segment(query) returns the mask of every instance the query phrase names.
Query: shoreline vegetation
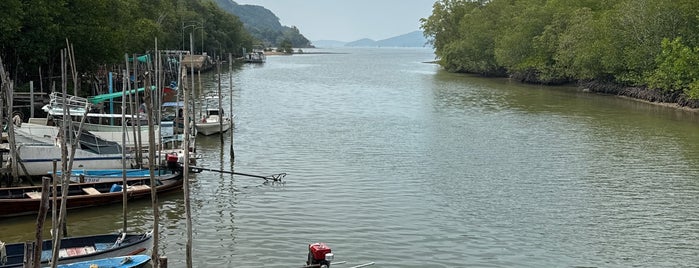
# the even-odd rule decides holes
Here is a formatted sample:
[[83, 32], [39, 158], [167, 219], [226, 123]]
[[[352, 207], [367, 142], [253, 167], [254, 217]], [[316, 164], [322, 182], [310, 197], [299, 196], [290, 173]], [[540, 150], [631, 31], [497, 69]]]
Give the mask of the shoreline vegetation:
[[469, 73], [489, 77], [504, 77], [524, 83], [548, 85], [577, 84], [583, 91], [626, 97], [666, 106], [675, 106], [682, 109], [695, 110], [699, 108], [699, 33], [695, 31], [699, 26], [699, 6], [689, 0], [668, 0], [646, 1], [629, 0], [609, 1], [600, 0], [578, 1], [525, 0], [517, 1], [499, 0], [481, 1], [437, 0], [429, 17], [421, 19], [421, 26], [430, 44], [434, 47], [438, 62], [446, 71], [457, 73]]

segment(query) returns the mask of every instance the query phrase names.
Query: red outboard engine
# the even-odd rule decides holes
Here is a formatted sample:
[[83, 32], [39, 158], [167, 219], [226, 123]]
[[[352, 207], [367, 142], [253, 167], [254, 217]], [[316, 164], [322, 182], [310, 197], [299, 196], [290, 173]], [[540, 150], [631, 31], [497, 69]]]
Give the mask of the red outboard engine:
[[166, 155], [167, 168], [170, 170], [174, 173], [175, 171], [179, 169], [178, 158], [177, 154], [172, 153]]
[[323, 268], [330, 267], [330, 262], [334, 260], [334, 255], [335, 254], [331, 253], [331, 248], [326, 245], [327, 244], [320, 242], [322, 243], [317, 243], [309, 244], [309, 251], [307, 263], [308, 266], [317, 266]]

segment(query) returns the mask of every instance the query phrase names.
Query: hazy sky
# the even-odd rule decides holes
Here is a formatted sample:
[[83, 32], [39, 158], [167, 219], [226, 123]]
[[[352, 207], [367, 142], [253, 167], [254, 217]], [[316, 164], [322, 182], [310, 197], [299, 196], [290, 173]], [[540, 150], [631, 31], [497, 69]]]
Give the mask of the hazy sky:
[[432, 5], [437, 0], [233, 0], [239, 4], [260, 5], [270, 10], [279, 17], [281, 25], [290, 26], [296, 26], [305, 37], [312, 41], [319, 40], [335, 40], [348, 42], [364, 38], [379, 40], [388, 38], [418, 30], [420, 25], [419, 19], [428, 17], [432, 11]]

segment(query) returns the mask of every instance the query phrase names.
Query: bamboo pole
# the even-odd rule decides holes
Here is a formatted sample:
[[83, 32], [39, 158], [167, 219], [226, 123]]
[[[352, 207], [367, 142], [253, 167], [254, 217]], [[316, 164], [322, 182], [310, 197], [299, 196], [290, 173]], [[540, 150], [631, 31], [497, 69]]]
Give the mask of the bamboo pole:
[[[2, 82], [2, 88], [5, 94], [5, 99], [7, 102], [7, 115], [10, 116], [12, 115], [13, 89], [13, 84], [4, 68], [4, 63], [3, 65], [2, 60], [0, 57], [0, 82]], [[17, 179], [18, 177], [18, 162], [16, 156], [18, 155], [14, 138], [14, 127], [11, 121], [8, 124], [8, 141], [10, 145], [11, 164], [11, 174], [12, 178]]]
[[[66, 162], [67, 155], [66, 140], [68, 135], [67, 130], [66, 121], [68, 117], [68, 109], [65, 109], [66, 105], [64, 97], [61, 101], [63, 109], [63, 123], [61, 127], [60, 133], [62, 133], [62, 137], [59, 141], [61, 146], [61, 166], [62, 176], [61, 174], [62, 182], [62, 197], [67, 196], [68, 189], [66, 181], [67, 161]], [[52, 268], [56, 268], [59, 254], [60, 244], [62, 236], [61, 231], [54, 234], [51, 264]], [[66, 80], [67, 80], [66, 73], [66, 51], [61, 49], [61, 62], [62, 92], [65, 97], [67, 89]], [[66, 202], [62, 201], [59, 210], [59, 218], [57, 222], [56, 231], [62, 225], [65, 214], [65, 208]]]
[[[127, 181], [126, 170], [126, 153], [125, 146], [122, 146], [122, 222], [123, 226], [122, 233], [127, 233], [127, 222], [128, 216], [127, 211], [127, 202], [128, 198], [126, 186]], [[125, 145], [127, 133], [125, 121], [126, 105], [125, 101], [126, 99], [126, 91], [127, 90], [122, 90], [121, 116], [122, 126], [122, 144]], [[128, 71], [124, 71], [122, 79], [122, 84], [124, 89], [127, 87], [128, 81]], [[128, 54], [125, 54], [125, 58], [127, 67], [128, 69]]]
[[41, 257], [43, 241], [42, 236], [44, 223], [49, 207], [49, 192], [50, 178], [46, 177], [42, 177], [41, 204], [39, 209], [39, 213], [37, 217], [36, 230], [35, 237], [35, 241], [32, 260], [32, 267], [39, 268], [41, 263]]
[[[148, 131], [149, 143], [148, 158], [150, 179], [151, 199], [154, 219], [153, 244], [153, 253], [152, 260], [158, 260], [158, 253], [157, 246], [159, 242], [159, 215], [158, 198], [156, 190], [157, 185], [154, 173], [155, 173], [155, 166], [153, 165], [155, 157], [155, 135], [153, 115], [153, 110], [150, 90], [145, 91], [146, 110], [148, 121]], [[146, 75], [145, 79], [147, 87], [150, 87], [150, 79], [149, 75]]]
[[[186, 252], [186, 267], [191, 268], [192, 266], [192, 240], [193, 242], [192, 233], [191, 204], [190, 199], [189, 171], [189, 147], [190, 145], [188, 120], [185, 119], [185, 128], [184, 132], [185, 146], [184, 150], [185, 154], [184, 158], [184, 166], [183, 170], [184, 174], [184, 200], [186, 220], [187, 233]], [[193, 56], [192, 40], [193, 40], [191, 32], [190, 35], [190, 48]], [[188, 111], [185, 104], [185, 118], [188, 118]], [[193, 91], [194, 87], [194, 80], [192, 77], [192, 87], [190, 91]], [[187, 96], [190, 95], [185, 93], [185, 103], [187, 103]], [[194, 74], [193, 70], [193, 66], [194, 65], [190, 64], [192, 71], [192, 75]]]
[[58, 184], [57, 169], [57, 161], [55, 158], [52, 162], [52, 202], [51, 206], [52, 220], [52, 227], [51, 231], [52, 237], [58, 234], [59, 228], [57, 214], [57, 191], [58, 187], [57, 182]]
[[233, 103], [233, 82], [232, 61], [233, 63], [232, 53], [229, 53], [229, 83], [230, 105], [230, 111], [229, 116], [231, 119], [231, 135], [230, 150], [231, 166], [233, 166], [235, 154], [234, 153], [234, 130]]
[[223, 148], [223, 140], [224, 142], [223, 133], [223, 120], [222, 99], [221, 78], [221, 72], [220, 59], [217, 59], [217, 67], [218, 95], [219, 96], [218, 100], [219, 122], [219, 130], [220, 136], [221, 148]]
[[[63, 137], [60, 142], [62, 150], [62, 171], [61, 175], [62, 179], [62, 188], [61, 203], [59, 215], [58, 225], [63, 227], [64, 232], [58, 232], [58, 237], [54, 241], [52, 261], [51, 266], [55, 267], [61, 240], [63, 236], [67, 236], [66, 220], [67, 212], [66, 206], [67, 200], [69, 180], [76, 150], [83, 124], [86, 119], [90, 104], [86, 104], [85, 111], [81, 118], [77, 133], [75, 133], [75, 138], [66, 131], [73, 126], [68, 107], [65, 102], [65, 97], [62, 101], [64, 123], [62, 129]], [[67, 73], [66, 56], [70, 57], [71, 69], [73, 72], [74, 85], [77, 85], [77, 74], [75, 64], [74, 54], [71, 46], [66, 39], [68, 45], [66, 51], [61, 53], [62, 69], [62, 91], [64, 96], [66, 96], [67, 88]], [[66, 139], [70, 139], [71, 152], [69, 157], [66, 143]], [[66, 121], [68, 121], [68, 125], [66, 127]]]
[[140, 131], [140, 115], [137, 108], [139, 103], [137, 90], [138, 88], [138, 75], [137, 54], [132, 54], [133, 62], [133, 70], [132, 70], [134, 78], [134, 91], [131, 95], [131, 102], [130, 102], [132, 118], [136, 116], [135, 125], [133, 122], [131, 128], [133, 133], [137, 165], [140, 169], [143, 163], [142, 160], [140, 137], [140, 133], [139, 132], [137, 136], [137, 129]]

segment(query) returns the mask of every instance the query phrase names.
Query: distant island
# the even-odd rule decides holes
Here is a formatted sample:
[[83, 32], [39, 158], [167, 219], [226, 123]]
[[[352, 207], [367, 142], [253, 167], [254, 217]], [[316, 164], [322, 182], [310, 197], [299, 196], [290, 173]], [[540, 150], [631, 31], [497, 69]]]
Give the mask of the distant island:
[[377, 41], [366, 38], [350, 42], [345, 42], [333, 40], [320, 40], [312, 41], [313, 46], [320, 48], [327, 47], [430, 47], [422, 31], [414, 31], [409, 33]]

